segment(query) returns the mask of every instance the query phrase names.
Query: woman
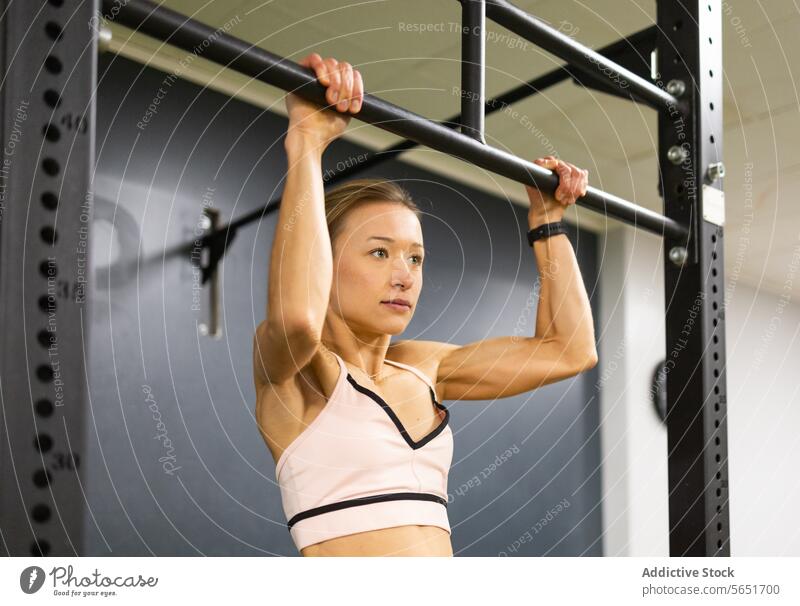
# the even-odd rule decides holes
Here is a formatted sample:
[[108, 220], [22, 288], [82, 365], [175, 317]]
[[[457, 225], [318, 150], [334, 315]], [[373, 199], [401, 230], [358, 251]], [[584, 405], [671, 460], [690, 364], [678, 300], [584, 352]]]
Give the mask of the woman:
[[[422, 287], [424, 250], [419, 210], [405, 191], [393, 183], [374, 179], [355, 180], [324, 194], [320, 159], [327, 145], [344, 131], [351, 115], [359, 112], [363, 99], [363, 77], [347, 63], [313, 54], [301, 62], [314, 70], [331, 106], [326, 110], [290, 94], [286, 97], [289, 123], [285, 144], [289, 166], [270, 259], [267, 318], [258, 325], [254, 340], [254, 377], [257, 395], [256, 416], [263, 437], [276, 463], [276, 472], [290, 533], [302, 555], [364, 556], [369, 555], [453, 555], [447, 513], [447, 476], [454, 447], [445, 400], [495, 399], [515, 395], [577, 374], [597, 364], [591, 310], [570, 242], [563, 233], [539, 239], [532, 243], [542, 282], [535, 336], [490, 338], [463, 346], [446, 343], [408, 340], [390, 343], [391, 336], [402, 333], [412, 318]], [[528, 187], [530, 228], [560, 220], [565, 208], [586, 192], [587, 172], [549, 156], [536, 162], [559, 173], [560, 183], [554, 198]]]

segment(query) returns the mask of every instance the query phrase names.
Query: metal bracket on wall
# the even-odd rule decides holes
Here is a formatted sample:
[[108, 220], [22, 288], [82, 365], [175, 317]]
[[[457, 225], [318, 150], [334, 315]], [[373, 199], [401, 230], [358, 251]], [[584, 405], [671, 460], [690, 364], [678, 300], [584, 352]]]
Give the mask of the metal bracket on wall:
[[221, 214], [220, 210], [206, 205], [203, 210], [204, 219], [203, 228], [205, 234], [200, 241], [199, 249], [192, 249], [190, 259], [194, 266], [200, 269], [201, 275], [201, 286], [209, 283], [208, 294], [208, 321], [199, 324], [198, 329], [202, 335], [220, 339], [222, 335], [220, 319], [220, 299], [219, 265], [227, 249], [227, 246], [236, 235], [236, 230], [220, 230]]

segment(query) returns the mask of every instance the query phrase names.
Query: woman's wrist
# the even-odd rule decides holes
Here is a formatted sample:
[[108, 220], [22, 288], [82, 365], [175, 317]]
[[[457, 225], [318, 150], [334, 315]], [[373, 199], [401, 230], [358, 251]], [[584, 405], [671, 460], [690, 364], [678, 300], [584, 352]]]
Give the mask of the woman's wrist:
[[529, 229], [535, 229], [545, 224], [557, 222], [563, 220], [563, 213], [549, 213], [548, 215], [530, 214], [528, 216], [528, 221]]
[[288, 155], [303, 155], [312, 154], [321, 157], [327, 145], [318, 135], [301, 131], [290, 129], [287, 133], [284, 142], [284, 147]]

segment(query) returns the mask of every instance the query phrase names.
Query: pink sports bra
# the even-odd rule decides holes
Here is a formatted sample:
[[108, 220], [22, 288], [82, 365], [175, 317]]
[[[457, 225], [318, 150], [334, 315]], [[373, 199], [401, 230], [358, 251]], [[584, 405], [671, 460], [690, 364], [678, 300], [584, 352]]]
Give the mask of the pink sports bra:
[[449, 409], [436, 401], [433, 385], [429, 377], [414, 367], [389, 360], [384, 362], [409, 370], [423, 380], [429, 387], [432, 403], [443, 416], [441, 423], [426, 436], [417, 441], [413, 440], [395, 413], [379, 395], [355, 381], [340, 356], [334, 354], [339, 362], [340, 374], [333, 392], [321, 412], [283, 452], [275, 467], [288, 528], [298, 550], [315, 543], [350, 534], [403, 525], [433, 525], [451, 531], [447, 515], [447, 480], [453, 453], [453, 436], [449, 424]]

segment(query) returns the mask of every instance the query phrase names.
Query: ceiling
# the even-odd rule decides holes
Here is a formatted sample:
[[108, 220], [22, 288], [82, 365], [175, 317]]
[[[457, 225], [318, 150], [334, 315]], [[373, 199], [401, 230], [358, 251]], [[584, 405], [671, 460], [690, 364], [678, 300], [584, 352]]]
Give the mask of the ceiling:
[[[726, 213], [726, 272], [735, 267], [737, 280], [780, 294], [787, 280], [792, 255], [800, 245], [800, 206], [795, 202], [800, 192], [800, 97], [797, 86], [800, 75], [800, 7], [797, 0], [726, 0], [723, 5], [724, 61], [724, 142]], [[460, 84], [459, 3], [454, 0], [179, 0], [168, 0], [163, 4], [212, 26], [233, 23], [230, 34], [296, 61], [312, 51], [349, 61], [361, 71], [368, 92], [438, 121], [459, 112], [459, 98], [451, 91]], [[589, 170], [592, 185], [662, 213], [656, 186], [657, 119], [654, 110], [565, 82], [513, 105], [517, 119], [501, 111], [486, 118], [486, 140], [491, 145], [531, 159], [551, 152]], [[655, 2], [651, 0], [516, 0], [515, 4], [595, 49], [654, 23]], [[486, 93], [489, 98], [559, 65], [561, 61], [489, 21], [486, 51]], [[524, 189], [520, 185], [426, 148], [405, 153], [404, 159], [527, 205]], [[282, 91], [203, 63], [217, 81], [247, 100], [283, 113]], [[399, 140], [391, 134], [353, 119], [346, 136], [370, 147], [381, 148]], [[568, 215], [584, 227], [597, 230], [617, 229], [622, 224], [583, 207]], [[129, 41], [174, 58], [181, 53], [137, 34]], [[129, 39], [129, 31], [113, 26], [114, 37]], [[420, 31], [420, 24], [429, 24], [435, 31]], [[752, 197], [746, 185], [752, 178]]]

